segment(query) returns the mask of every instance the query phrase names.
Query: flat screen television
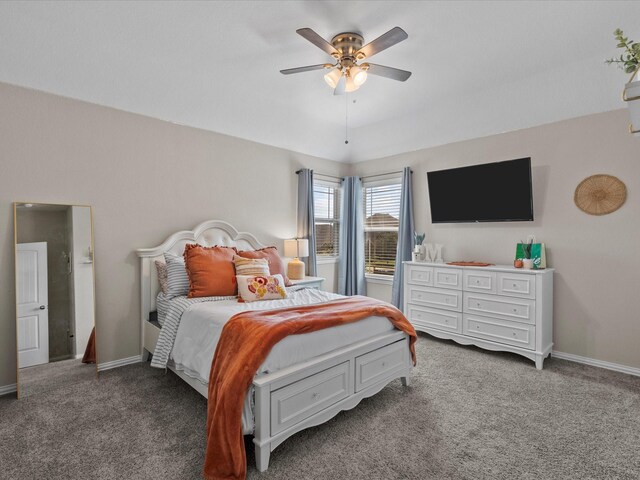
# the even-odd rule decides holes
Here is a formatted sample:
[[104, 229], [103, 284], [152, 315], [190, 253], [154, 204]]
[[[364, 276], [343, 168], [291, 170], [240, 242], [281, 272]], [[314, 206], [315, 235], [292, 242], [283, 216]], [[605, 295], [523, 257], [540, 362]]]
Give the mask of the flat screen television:
[[427, 172], [427, 178], [432, 219], [432, 223], [462, 223], [518, 221], [534, 221], [531, 172], [531, 158], [518, 159], [451, 169]]

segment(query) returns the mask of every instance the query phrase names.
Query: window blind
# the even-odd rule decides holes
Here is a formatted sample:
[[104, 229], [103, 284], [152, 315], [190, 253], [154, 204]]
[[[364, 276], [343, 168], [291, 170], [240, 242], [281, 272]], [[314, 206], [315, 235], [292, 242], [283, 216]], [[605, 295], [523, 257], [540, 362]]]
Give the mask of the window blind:
[[339, 253], [339, 230], [340, 208], [340, 188], [338, 184], [314, 181], [314, 204], [316, 247], [316, 255], [323, 256], [337, 257]]
[[385, 184], [365, 185], [363, 194], [365, 243], [365, 274], [394, 275], [398, 235], [401, 189], [401, 183], [396, 182]]

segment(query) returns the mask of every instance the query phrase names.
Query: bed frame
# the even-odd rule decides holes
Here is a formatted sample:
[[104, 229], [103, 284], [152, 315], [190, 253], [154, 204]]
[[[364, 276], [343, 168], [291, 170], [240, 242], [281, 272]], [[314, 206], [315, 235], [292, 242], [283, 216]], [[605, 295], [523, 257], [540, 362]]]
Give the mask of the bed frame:
[[[412, 365], [409, 348], [409, 337], [402, 331], [394, 331], [379, 335], [275, 372], [256, 376], [253, 382], [255, 393], [255, 428], [254, 437], [256, 466], [261, 473], [268, 468], [270, 453], [287, 438], [304, 429], [324, 423], [342, 411], [354, 408], [361, 400], [377, 393], [393, 380], [399, 378], [406, 387], [409, 383]], [[149, 322], [149, 313], [156, 310], [156, 298], [159, 288], [154, 260], [164, 260], [163, 253], [182, 254], [186, 243], [196, 243], [206, 246], [220, 245], [237, 247], [242, 250], [252, 250], [264, 247], [252, 234], [238, 231], [230, 224], [217, 220], [210, 220], [199, 225], [191, 231], [181, 231], [174, 234], [157, 247], [136, 250], [141, 262], [141, 349], [143, 362], [154, 351], [160, 330], [158, 324]], [[170, 366], [172, 371], [206, 398], [207, 386]]]

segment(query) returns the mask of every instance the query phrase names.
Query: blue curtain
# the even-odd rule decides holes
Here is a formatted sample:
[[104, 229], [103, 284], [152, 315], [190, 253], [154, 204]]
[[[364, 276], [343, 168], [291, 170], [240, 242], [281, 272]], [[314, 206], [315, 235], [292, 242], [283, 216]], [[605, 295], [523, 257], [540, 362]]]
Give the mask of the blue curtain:
[[338, 289], [338, 293], [345, 295], [366, 295], [366, 286], [364, 273], [364, 222], [362, 182], [359, 177], [352, 176], [343, 178], [340, 226], [340, 239]]
[[392, 290], [392, 304], [401, 309], [403, 306], [403, 274], [404, 270], [403, 261], [411, 260], [414, 243], [414, 228], [412, 188], [412, 175], [410, 167], [406, 167], [403, 171], [398, 233], [398, 240], [393, 283]]
[[315, 237], [315, 220], [314, 209], [313, 186], [313, 170], [307, 169], [302, 169], [298, 171], [298, 194], [297, 217], [297, 238], [302, 239], [308, 239], [309, 245], [309, 257], [300, 259], [305, 263], [305, 272], [307, 276], [317, 276], [316, 250]]

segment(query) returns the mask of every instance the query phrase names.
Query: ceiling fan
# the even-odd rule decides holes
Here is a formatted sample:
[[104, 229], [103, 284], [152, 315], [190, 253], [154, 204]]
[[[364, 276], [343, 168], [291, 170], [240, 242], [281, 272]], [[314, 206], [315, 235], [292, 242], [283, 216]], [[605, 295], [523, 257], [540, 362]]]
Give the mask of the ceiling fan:
[[368, 73], [400, 81], [405, 81], [411, 76], [411, 72], [367, 62], [358, 64], [358, 62], [374, 55], [408, 38], [408, 34], [399, 27], [395, 27], [363, 47], [364, 40], [361, 35], [351, 32], [340, 33], [332, 38], [331, 43], [328, 42], [310, 28], [302, 28], [295, 31], [297, 33], [330, 55], [336, 60], [335, 64], [326, 63], [282, 70], [280, 72], [286, 75], [316, 70], [325, 69], [330, 71], [324, 75], [325, 82], [334, 90], [334, 96], [355, 91], [366, 81]]

